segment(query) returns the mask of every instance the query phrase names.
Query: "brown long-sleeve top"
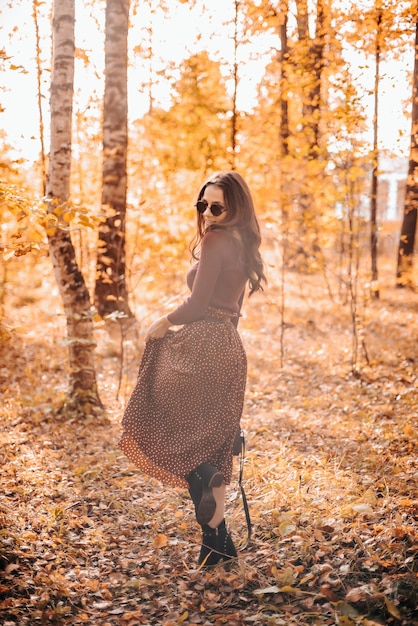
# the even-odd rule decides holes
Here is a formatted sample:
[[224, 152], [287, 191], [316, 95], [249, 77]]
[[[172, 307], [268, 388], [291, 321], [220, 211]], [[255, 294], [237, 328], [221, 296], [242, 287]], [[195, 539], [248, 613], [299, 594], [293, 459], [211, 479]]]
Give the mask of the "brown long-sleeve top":
[[232, 234], [225, 229], [219, 228], [207, 231], [202, 240], [200, 259], [189, 271], [187, 275], [187, 283], [192, 293], [183, 303], [167, 316], [168, 321], [174, 325], [188, 324], [203, 318], [208, 307], [221, 308], [239, 315], [244, 294], [245, 286], [248, 279], [241, 260], [240, 249], [240, 244]]

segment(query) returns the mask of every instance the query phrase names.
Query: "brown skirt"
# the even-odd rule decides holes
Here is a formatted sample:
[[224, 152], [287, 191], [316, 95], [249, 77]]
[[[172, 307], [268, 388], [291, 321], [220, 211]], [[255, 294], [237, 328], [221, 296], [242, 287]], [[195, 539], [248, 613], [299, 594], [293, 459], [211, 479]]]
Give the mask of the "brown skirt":
[[226, 483], [230, 483], [232, 470], [232, 449], [242, 413], [246, 381], [246, 355], [236, 328], [224, 312], [211, 310], [211, 317], [184, 326], [178, 331], [169, 331], [163, 339], [147, 341], [140, 366], [138, 379], [125, 411], [122, 422], [123, 432], [119, 446], [131, 461], [149, 475], [173, 486], [187, 487], [186, 476], [201, 463], [208, 462], [217, 467], [223, 474]]

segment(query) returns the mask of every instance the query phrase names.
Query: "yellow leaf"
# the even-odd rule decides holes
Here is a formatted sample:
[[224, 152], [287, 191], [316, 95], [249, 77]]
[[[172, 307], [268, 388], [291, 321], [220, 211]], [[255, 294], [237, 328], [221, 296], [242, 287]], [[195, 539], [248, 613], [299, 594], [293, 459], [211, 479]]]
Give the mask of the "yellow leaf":
[[399, 506], [405, 507], [409, 507], [413, 505], [415, 501], [409, 498], [402, 498], [399, 502]]
[[99, 581], [96, 579], [91, 579], [93, 580], [88, 580], [84, 582], [88, 589], [94, 592], [96, 592], [99, 588]]
[[365, 503], [357, 503], [352, 506], [353, 511], [360, 514], [366, 514], [368, 515], [373, 513], [373, 509], [372, 508], [369, 504]]
[[37, 536], [36, 533], [35, 533], [31, 531], [26, 531], [21, 534], [21, 537], [26, 541], [32, 541], [36, 540]]
[[352, 606], [348, 603], [342, 600], [335, 602], [331, 602], [335, 609], [338, 613], [338, 625], [342, 624], [347, 625], [351, 623], [353, 624], [356, 622], [345, 622], [344, 618], [350, 619], [353, 618], [353, 619], [357, 618], [359, 614], [357, 610]]
[[187, 619], [189, 615], [188, 611], [185, 611], [182, 616], [181, 615], [177, 621], [177, 624], [181, 624]]
[[351, 504], [343, 506], [340, 510], [340, 513], [343, 518], [348, 518], [353, 517], [357, 515], [369, 515], [373, 513], [372, 507], [368, 504], [360, 501], [357, 501]]
[[131, 611], [124, 614], [123, 613], [122, 619], [128, 621], [132, 620], [138, 617], [142, 617], [142, 611], [138, 610], [134, 610], [136, 611]]
[[414, 429], [412, 425], [411, 424], [407, 424], [404, 428], [404, 430], [403, 431], [406, 436], [411, 436], [411, 438], [414, 434]]
[[385, 596], [384, 600], [385, 600], [386, 607], [389, 613], [394, 617], [398, 619], [401, 619], [402, 617], [399, 611], [395, 605], [387, 598]]
[[372, 489], [368, 489], [365, 493], [361, 499], [362, 502], [366, 502], [371, 505], [373, 505], [377, 504], [377, 498], [373, 490]]
[[159, 534], [155, 536], [152, 544], [154, 548], [161, 548], [166, 546], [168, 542], [168, 537], [164, 534]]
[[297, 594], [303, 593], [304, 592], [296, 588], [289, 585], [286, 585], [282, 587], [279, 590], [280, 593]]
[[281, 535], [282, 536], [286, 536], [290, 534], [296, 530], [296, 526], [290, 521], [284, 521], [280, 523], [279, 527], [279, 531]]

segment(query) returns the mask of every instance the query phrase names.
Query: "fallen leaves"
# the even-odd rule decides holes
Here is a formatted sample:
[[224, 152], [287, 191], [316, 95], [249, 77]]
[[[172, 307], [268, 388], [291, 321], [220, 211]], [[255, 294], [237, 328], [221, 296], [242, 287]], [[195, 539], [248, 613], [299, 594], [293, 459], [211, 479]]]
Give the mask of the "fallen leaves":
[[166, 547], [168, 543], [168, 539], [166, 535], [164, 534], [159, 534], [154, 537], [152, 544], [154, 548], [161, 548]]
[[[109, 421], [89, 423], [56, 419], [54, 397], [44, 386], [63, 391], [64, 348], [54, 339], [60, 337], [45, 312], [36, 333], [3, 343], [3, 363], [0, 372], [2, 461], [0, 515], [0, 612], [4, 624], [24, 626], [59, 624], [110, 626], [172, 626], [196, 624], [207, 626], [283, 625], [412, 626], [417, 595], [417, 472], [416, 433], [417, 379], [410, 361], [404, 359], [418, 330], [411, 320], [403, 331], [395, 305], [384, 319], [384, 332], [378, 346], [384, 355], [363, 378], [347, 376], [340, 310], [323, 309], [305, 333], [301, 300], [295, 301], [293, 324], [288, 329], [284, 368], [278, 366], [279, 347], [268, 308], [249, 306], [241, 326], [249, 360], [249, 382], [243, 422], [248, 446], [244, 477], [254, 528], [253, 541], [234, 566], [198, 572], [199, 535], [187, 493], [166, 488], [140, 474], [117, 450], [122, 405], [115, 401], [117, 357], [102, 337], [97, 354]], [[228, 489], [228, 523], [239, 547], [245, 541], [245, 517], [235, 481]], [[126, 389], [133, 385], [137, 365], [138, 345], [127, 344], [127, 358], [131, 366]], [[379, 330], [379, 310], [372, 324]]]
[[376, 496], [372, 490], [368, 489], [363, 496], [357, 499], [352, 502], [345, 505], [340, 509], [340, 513], [343, 518], [347, 518], [354, 517], [357, 515], [364, 515], [371, 516], [375, 511], [376, 506], [378, 505], [378, 500]]

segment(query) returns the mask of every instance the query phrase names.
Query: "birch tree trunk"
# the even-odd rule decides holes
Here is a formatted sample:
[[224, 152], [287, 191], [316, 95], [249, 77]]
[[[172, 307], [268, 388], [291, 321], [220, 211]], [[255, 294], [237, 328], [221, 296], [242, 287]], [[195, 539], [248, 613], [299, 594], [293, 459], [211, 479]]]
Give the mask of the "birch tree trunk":
[[127, 159], [127, 43], [130, 0], [107, 0], [106, 11], [104, 120], [102, 192], [102, 206], [105, 218], [99, 229], [98, 251], [96, 270], [95, 305], [100, 315], [105, 318], [117, 317], [121, 320], [134, 317], [128, 305], [128, 291], [126, 283], [125, 229], [126, 219], [127, 175], [126, 167]]
[[88, 290], [77, 264], [68, 226], [63, 218], [69, 197], [71, 157], [71, 138], [74, 62], [74, 25], [75, 17], [74, 0], [55, 0], [53, 18], [53, 50], [50, 105], [51, 113], [51, 138], [47, 184], [46, 188], [48, 200], [49, 221], [48, 236], [49, 250], [67, 321], [67, 337], [69, 356], [69, 388], [64, 413], [86, 415], [100, 411], [102, 407], [97, 388], [93, 354], [94, 350], [92, 311]]
[[414, 288], [412, 277], [413, 261], [413, 257], [415, 245], [417, 223], [418, 203], [418, 18], [416, 24], [415, 49], [415, 55], [413, 77], [412, 110], [411, 133], [409, 162], [407, 183], [404, 210], [404, 214], [401, 229], [398, 253], [397, 274], [397, 287], [403, 287]]

